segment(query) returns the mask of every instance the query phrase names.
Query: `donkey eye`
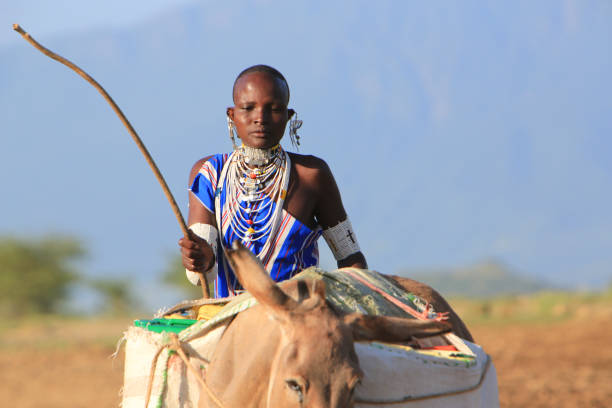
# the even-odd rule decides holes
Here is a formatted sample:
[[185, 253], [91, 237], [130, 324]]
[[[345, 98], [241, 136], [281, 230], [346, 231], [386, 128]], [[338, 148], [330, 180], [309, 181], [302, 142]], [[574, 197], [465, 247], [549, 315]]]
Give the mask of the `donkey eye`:
[[285, 381], [288, 388], [297, 393], [298, 395], [300, 405], [303, 401], [303, 388], [301, 384], [296, 380], [292, 379], [289, 379]]
[[302, 392], [302, 388], [300, 384], [295, 380], [291, 379], [287, 380], [286, 379], [286, 383], [289, 388], [294, 391], [298, 392]]

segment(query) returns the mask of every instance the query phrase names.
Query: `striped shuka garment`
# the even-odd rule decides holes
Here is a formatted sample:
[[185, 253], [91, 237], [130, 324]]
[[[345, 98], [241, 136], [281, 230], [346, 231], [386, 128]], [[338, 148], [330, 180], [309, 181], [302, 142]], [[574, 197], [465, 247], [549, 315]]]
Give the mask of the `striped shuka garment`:
[[[317, 241], [323, 231], [318, 226], [313, 230], [291, 215], [283, 208], [278, 228], [274, 228], [257, 241], [241, 242], [255, 254], [275, 281], [282, 281], [290, 278], [305, 268], [318, 265], [319, 257]], [[223, 168], [231, 161], [231, 154], [216, 154], [205, 162], [194, 179], [190, 190], [199, 200], [215, 217], [220, 235], [220, 244], [216, 256], [218, 263], [218, 272], [214, 284], [215, 297], [226, 297], [235, 295], [237, 290], [242, 289], [224, 255], [222, 245], [226, 248], [230, 248], [233, 241], [240, 238], [232, 228], [226, 187], [227, 179], [224, 175]], [[265, 214], [258, 214], [254, 221], [255, 226], [265, 223]], [[273, 212], [277, 205], [268, 196], [262, 205], [271, 205]], [[287, 165], [290, 166], [289, 158]]]

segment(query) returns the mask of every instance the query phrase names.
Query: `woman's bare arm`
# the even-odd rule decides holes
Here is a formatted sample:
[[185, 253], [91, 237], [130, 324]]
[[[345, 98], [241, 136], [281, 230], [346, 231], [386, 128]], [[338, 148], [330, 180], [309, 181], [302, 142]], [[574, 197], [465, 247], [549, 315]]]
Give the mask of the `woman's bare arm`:
[[[337, 225], [348, 218], [343, 205], [340, 193], [330, 168], [323, 160], [318, 159], [320, 163], [317, 167], [316, 176], [316, 184], [318, 193], [317, 202], [315, 209], [315, 216], [319, 224], [324, 230]], [[367, 269], [367, 262], [363, 253], [359, 251], [337, 262], [339, 268], [344, 267], [353, 267]]]
[[[188, 270], [196, 272], [204, 272], [210, 269], [214, 265], [215, 259], [215, 255], [211, 247], [205, 240], [190, 232], [190, 239], [184, 238], [179, 239], [179, 244], [181, 251], [183, 264]], [[198, 223], [207, 224], [216, 226], [215, 216], [206, 208], [194, 194], [190, 190], [189, 195], [189, 203], [188, 226]], [[206, 157], [196, 162], [192, 168], [190, 173], [189, 182], [190, 186], [204, 163], [210, 158]]]

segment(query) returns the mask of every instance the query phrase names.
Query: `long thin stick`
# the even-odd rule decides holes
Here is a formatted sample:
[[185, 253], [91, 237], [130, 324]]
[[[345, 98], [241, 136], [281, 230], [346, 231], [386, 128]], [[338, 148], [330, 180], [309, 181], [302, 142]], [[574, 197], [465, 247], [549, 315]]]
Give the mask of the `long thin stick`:
[[[101, 85], [88, 74], [76, 65], [70, 61], [41, 45], [17, 24], [13, 24], [13, 29], [23, 36], [23, 38], [45, 55], [67, 66], [73, 70], [98, 90], [99, 92], [110, 105], [127, 129], [154, 173], [163, 190], [166, 197], [169, 202], [182, 230], [184, 236], [188, 239], [190, 235], [186, 224], [178, 206], [164, 178], [144, 144], [131, 124], [118, 106]], [[203, 297], [208, 299], [208, 286], [205, 274], [200, 274], [200, 282], [202, 286]]]

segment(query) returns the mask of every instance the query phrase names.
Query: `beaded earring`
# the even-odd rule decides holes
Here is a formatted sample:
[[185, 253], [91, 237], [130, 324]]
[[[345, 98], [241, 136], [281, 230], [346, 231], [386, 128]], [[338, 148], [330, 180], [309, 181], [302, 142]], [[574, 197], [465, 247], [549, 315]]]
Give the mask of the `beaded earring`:
[[227, 117], [227, 123], [229, 134], [229, 136], [232, 142], [233, 147], [233, 151], [237, 149], [237, 146], [235, 140], [235, 132], [234, 130], [235, 128], [233, 120], [227, 114], [226, 119]]
[[300, 143], [300, 137], [297, 133], [298, 129], [302, 126], [303, 122], [303, 121], [297, 119], [298, 115], [296, 111], [293, 117], [294, 118], [290, 120], [290, 126], [289, 131], [292, 144], [296, 149], [299, 149]]

